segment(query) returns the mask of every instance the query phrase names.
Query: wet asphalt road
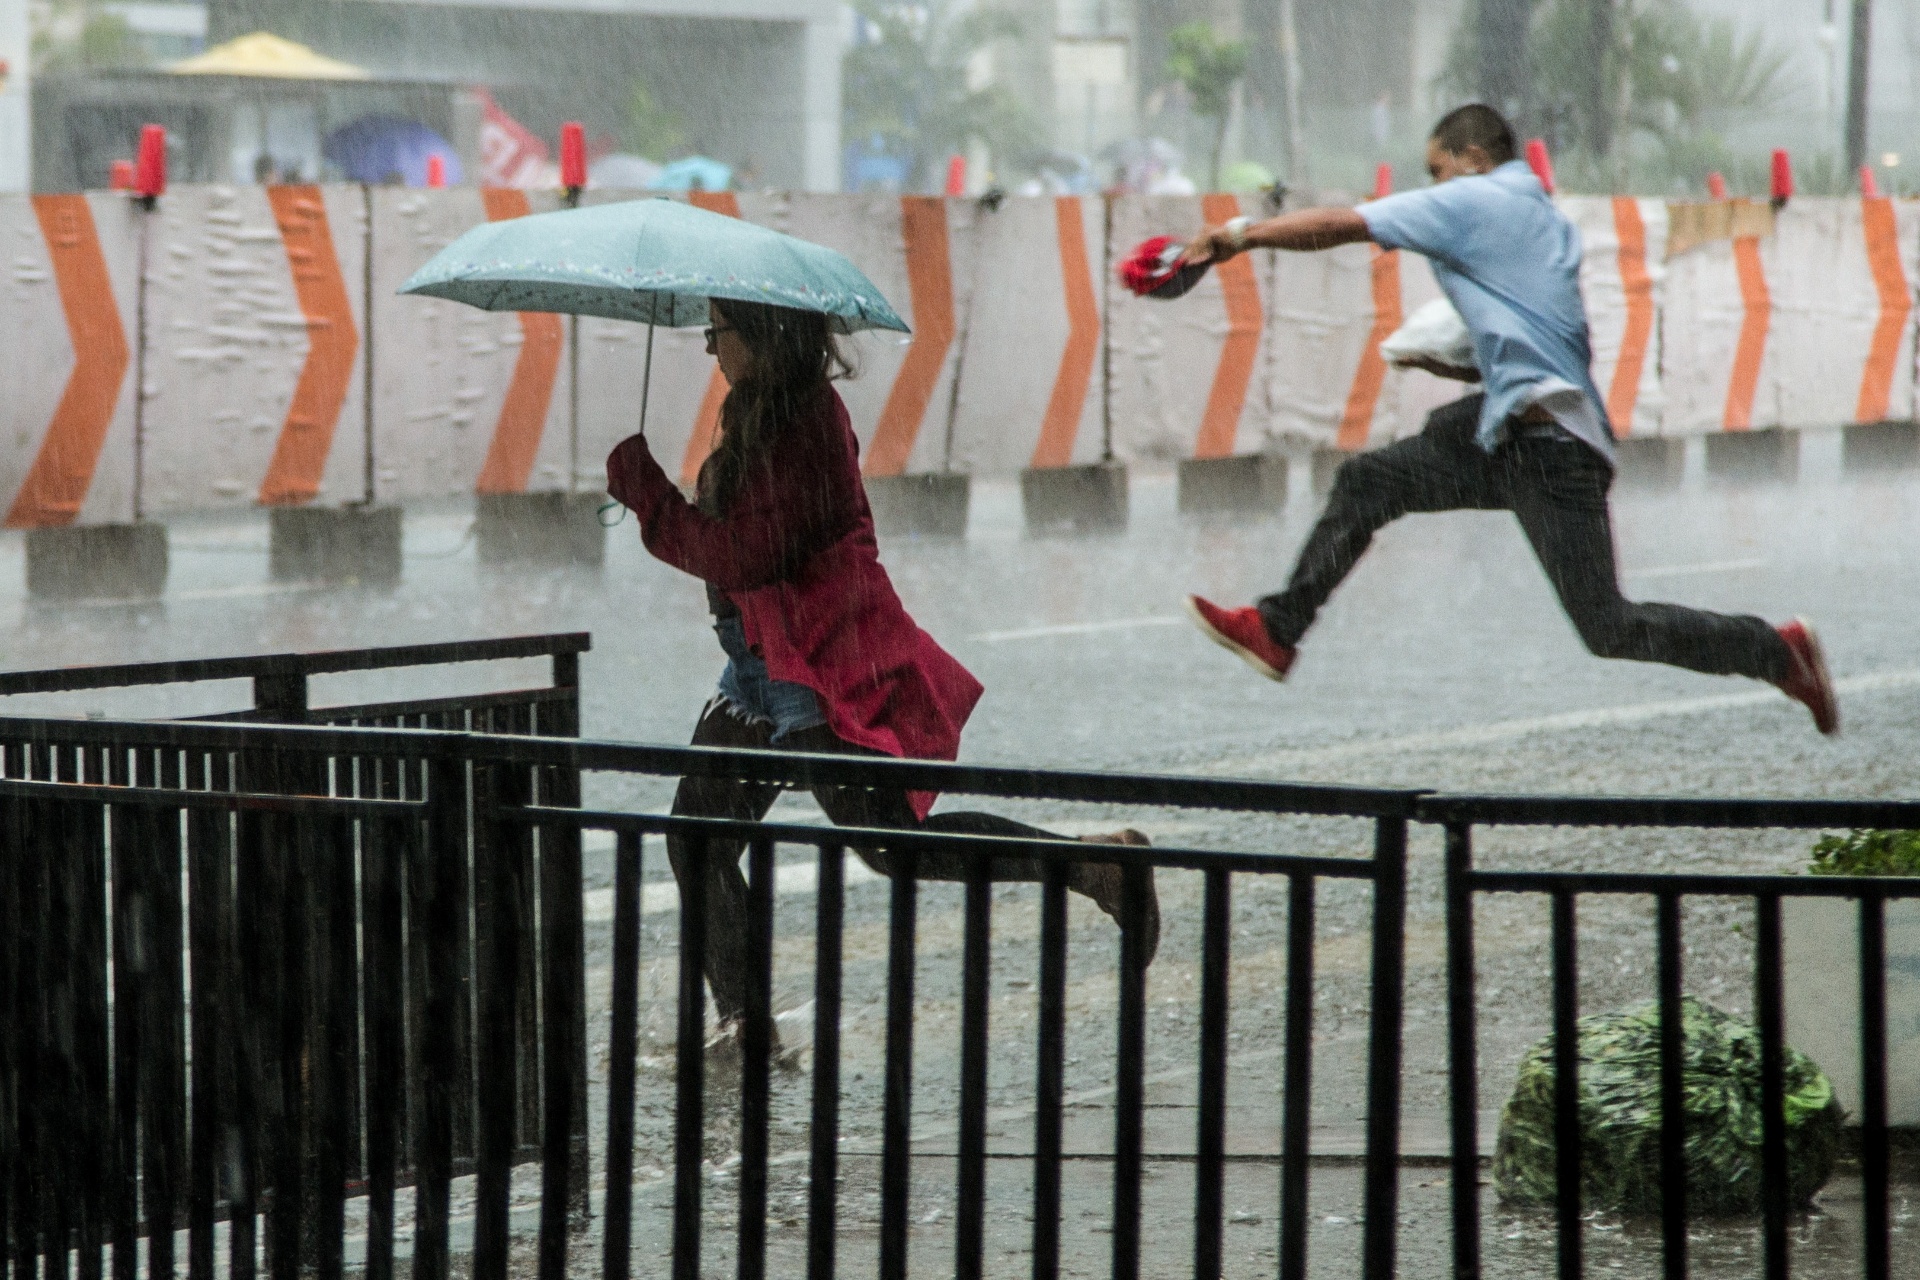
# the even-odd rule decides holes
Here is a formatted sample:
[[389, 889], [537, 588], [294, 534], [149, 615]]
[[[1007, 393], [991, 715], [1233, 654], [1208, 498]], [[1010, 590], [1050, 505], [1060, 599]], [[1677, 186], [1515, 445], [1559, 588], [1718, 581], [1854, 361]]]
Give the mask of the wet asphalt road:
[[[1618, 494], [1615, 525], [1628, 594], [1780, 619], [1802, 612], [1820, 624], [1842, 692], [1847, 734], [1824, 741], [1801, 709], [1758, 685], [1587, 656], [1506, 514], [1417, 517], [1390, 528], [1320, 620], [1286, 686], [1258, 679], [1183, 623], [1178, 605], [1187, 590], [1238, 604], [1280, 584], [1314, 513], [1300, 487], [1277, 518], [1191, 523], [1176, 516], [1171, 475], [1135, 476], [1132, 527], [1121, 537], [1027, 539], [1012, 484], [979, 484], [966, 542], [888, 541], [883, 555], [912, 614], [986, 683], [963, 753], [978, 761], [1530, 792], [1910, 796], [1920, 789], [1920, 520], [1920, 477], [1842, 478], [1836, 436], [1809, 435], [1797, 485], [1727, 490], [1691, 472], [1680, 492]], [[603, 572], [500, 570], [476, 564], [464, 509], [408, 513], [406, 579], [394, 593], [269, 583], [264, 522], [251, 516], [175, 525], [169, 595], [157, 606], [46, 607], [24, 601], [21, 539], [0, 538], [0, 620], [9, 668], [400, 643], [553, 630], [591, 630], [595, 647], [583, 662], [585, 733], [608, 738], [683, 742], [721, 666], [698, 584], [646, 559], [630, 521], [612, 531]], [[1332, 1153], [1355, 1143], [1362, 1114], [1368, 905], [1364, 891], [1332, 884], [1321, 891], [1316, 1019], [1316, 1145]], [[1272, 1151], [1286, 912], [1284, 888], [1244, 877], [1235, 884], [1232, 1101], [1249, 1158]], [[914, 1210], [931, 1264], [952, 1218], [936, 1152], [949, 1149], [958, 1022], [959, 893], [938, 885], [922, 891], [916, 1109], [930, 1179]], [[1521, 1049], [1547, 1026], [1545, 904], [1503, 899], [1480, 906], [1482, 1106], [1490, 1126]], [[1804, 866], [1807, 836], [1535, 831], [1483, 837], [1482, 865], [1778, 870]], [[1167, 936], [1150, 977], [1149, 1067], [1166, 1124], [1148, 1131], [1167, 1153], [1191, 1149], [1199, 884], [1176, 873], [1160, 877]], [[1409, 913], [1406, 1106], [1409, 1149], [1438, 1151], [1444, 1105], [1444, 1001], [1437, 837], [1415, 831]], [[1009, 886], [996, 892], [992, 1085], [997, 1144], [1019, 1151], [1032, 1072], [1034, 894]], [[886, 891], [871, 885], [849, 891], [845, 1109], [849, 1150], [877, 1150]], [[1077, 833], [1131, 821], [1163, 843], [1364, 855], [1371, 835], [1359, 822], [994, 805]], [[1103, 916], [1074, 907], [1068, 1087], [1083, 1096], [1068, 1137], [1099, 1149], [1112, 1050], [1113, 933]], [[1582, 907], [1583, 1009], [1651, 998], [1650, 904], [1629, 899]], [[670, 1122], [671, 912], [647, 916], [641, 1135], [664, 1162]], [[1687, 908], [1688, 989], [1737, 1012], [1748, 1007], [1750, 908], [1707, 900]], [[538, 663], [421, 673], [378, 673], [317, 681], [315, 703], [542, 682]], [[10, 699], [17, 710], [178, 715], [242, 706], [243, 685]], [[1406, 1274], [1436, 1274], [1444, 1254], [1442, 1171], [1407, 1171]], [[811, 989], [810, 897], [782, 897], [775, 985], [780, 1008], [801, 1006]], [[1355, 1181], [1331, 1171], [1315, 1194], [1316, 1254], [1334, 1269], [1359, 1207]], [[1253, 1179], [1228, 1208], [1266, 1222], [1228, 1273], [1269, 1269], [1276, 1179]], [[804, 1146], [805, 1071], [780, 1082], [774, 1150]], [[601, 777], [589, 782], [598, 803], [661, 806], [668, 781]], [[1073, 1257], [1095, 1264], [1104, 1191], [1076, 1196]], [[606, 1007], [602, 924], [590, 936], [590, 1007]], [[1843, 1275], [1842, 1256], [1808, 1245], [1805, 1272]], [[1809, 1239], [1844, 1235], [1844, 1194], [1834, 1190], [1832, 1228], [1804, 1225]], [[1614, 1258], [1633, 1274], [1653, 1255], [1644, 1241]], [[1177, 1216], [1182, 1199], [1151, 1192], [1153, 1211]], [[589, 858], [590, 890], [606, 887], [606, 859]], [[778, 811], [804, 821], [817, 814], [801, 796]], [[850, 1186], [844, 1204], [857, 1223], [867, 1194]], [[1508, 1250], [1507, 1218], [1489, 1219], [1489, 1234]], [[720, 1117], [712, 1148], [724, 1154], [730, 1130]], [[648, 847], [649, 879], [665, 861]]]

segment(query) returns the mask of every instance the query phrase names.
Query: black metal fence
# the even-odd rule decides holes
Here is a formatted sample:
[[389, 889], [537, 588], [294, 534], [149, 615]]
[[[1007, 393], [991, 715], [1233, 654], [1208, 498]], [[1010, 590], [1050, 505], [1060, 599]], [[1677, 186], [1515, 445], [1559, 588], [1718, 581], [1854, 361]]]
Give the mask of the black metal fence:
[[[706, 840], [747, 840], [755, 981], [745, 1022], [740, 1094], [739, 1273], [764, 1275], [772, 867], [776, 843], [812, 846], [819, 870], [808, 1274], [834, 1274], [840, 1088], [837, 1053], [844, 854], [884, 849], [891, 863], [879, 1273], [905, 1276], [913, 1039], [916, 858], [961, 855], [976, 869], [967, 891], [963, 1044], [985, 1044], [989, 862], [1011, 856], [1045, 862], [1034, 1146], [1036, 1275], [1058, 1275], [1068, 866], [1078, 861], [1122, 862], [1135, 913], [1149, 867], [1190, 867], [1206, 876], [1206, 955], [1199, 1034], [1195, 1265], [1217, 1275], [1222, 1245], [1229, 898], [1236, 876], [1286, 876], [1290, 893], [1280, 1249], [1283, 1275], [1305, 1275], [1315, 888], [1325, 878], [1372, 883], [1373, 995], [1369, 1029], [1365, 1274], [1393, 1274], [1406, 829], [1416, 793], [941, 765], [405, 731], [11, 720], [0, 729], [26, 756], [158, 759], [150, 786], [130, 789], [56, 775], [0, 790], [12, 918], [1, 1007], [7, 1037], [6, 1220], [14, 1271], [101, 1270], [105, 1243], [116, 1274], [130, 1274], [142, 1234], [151, 1274], [173, 1274], [171, 1224], [185, 1224], [189, 1275], [213, 1275], [214, 1222], [229, 1218], [229, 1273], [251, 1276], [261, 1214], [272, 1275], [342, 1272], [343, 1203], [351, 1192], [367, 1195], [367, 1275], [391, 1275], [395, 1192], [412, 1170], [414, 1275], [445, 1276], [449, 1258], [449, 1186], [466, 1133], [474, 1150], [473, 1275], [506, 1274], [510, 1170], [528, 1159], [542, 1166], [539, 1272], [563, 1276], [588, 1174], [579, 1146], [587, 1095], [577, 1072], [581, 991], [564, 976], [580, 950], [579, 831], [613, 831], [616, 840], [603, 1274], [629, 1274], [641, 834], [676, 832], [703, 858]], [[1372, 859], [1308, 857], [735, 823], [582, 810], [548, 800], [532, 782], [548, 770], [727, 775], [792, 785], [883, 786], [1014, 797], [1364, 817], [1376, 828]], [[703, 878], [693, 875], [681, 900], [672, 1271], [699, 1276], [704, 1097]], [[1112, 1271], [1140, 1274], [1145, 951], [1135, 930], [1121, 949], [1115, 1059]], [[960, 1061], [958, 1275], [981, 1275], [986, 1057], [977, 1047]], [[205, 788], [224, 762], [269, 755], [303, 777], [332, 777], [336, 794], [298, 798]], [[539, 958], [537, 1053], [500, 1052], [532, 1013], [520, 973]], [[423, 777], [424, 788], [339, 787], [341, 759], [361, 777]], [[472, 906], [473, 989], [462, 988], [457, 915]], [[462, 1110], [464, 1055], [477, 1072], [469, 1110]], [[515, 908], [538, 882], [537, 919]], [[229, 909], [237, 921], [228, 947], [217, 923]]]
[[[420, 757], [280, 749], [268, 736], [198, 747], [154, 724], [76, 735], [15, 733], [0, 719], [4, 835], [10, 851], [7, 933], [11, 1008], [54, 1038], [34, 1051], [20, 1040], [6, 1059], [11, 1093], [0, 1126], [17, 1137], [0, 1174], [12, 1215], [42, 1203], [57, 1237], [79, 1241], [82, 1274], [98, 1273], [98, 1242], [116, 1242], [115, 1274], [132, 1274], [134, 1241], [169, 1203], [169, 1216], [231, 1217], [236, 1251], [253, 1237], [253, 1213], [281, 1187], [315, 1213], [314, 1188], [344, 1177], [349, 1188], [375, 1184], [384, 1159], [379, 1138], [427, 1106], [427, 1081], [401, 1069], [405, 1052], [372, 1032], [391, 1014], [402, 1046], [426, 1043], [428, 929], [445, 927], [442, 981], [466, 992], [488, 939], [472, 927], [474, 886], [467, 838], [442, 846], [444, 908], [437, 925], [415, 910], [429, 862], [415, 830], [436, 807], [449, 840], [472, 809], [469, 769], [433, 769]], [[254, 705], [199, 720], [469, 730], [506, 735], [578, 736], [579, 658], [591, 639], [575, 633], [436, 644], [0, 673], [0, 696], [250, 680]], [[551, 660], [550, 685], [313, 707], [311, 677], [530, 658]], [[476, 1059], [470, 1001], [453, 1000], [447, 1034], [452, 1077], [431, 1086], [447, 1093], [454, 1169], [472, 1167]], [[578, 847], [549, 849], [542, 865], [553, 884], [516, 883], [513, 912], [578, 939], [580, 883]], [[517, 975], [524, 1013], [505, 1042], [524, 1060], [548, 1054], [530, 992], [547, 979], [583, 991], [579, 946], [524, 957]], [[563, 765], [528, 771], [514, 786], [545, 804], [578, 805], [579, 772]], [[516, 1118], [517, 1151], [538, 1152], [537, 1093], [529, 1089]], [[560, 1042], [580, 1089], [585, 1082], [584, 1034], [577, 1024]], [[419, 1172], [405, 1143], [391, 1149], [392, 1176], [406, 1186]], [[153, 1234], [153, 1267], [165, 1270], [172, 1237]], [[282, 1134], [302, 1132], [307, 1147], [288, 1165]], [[571, 1136], [576, 1164], [586, 1168], [584, 1116]]]
[[[587, 633], [561, 633], [482, 640], [220, 658], [52, 668], [0, 673], [0, 696], [242, 680], [252, 683], [253, 706], [201, 719], [259, 722], [449, 729], [571, 737], [579, 733], [579, 655], [592, 647]], [[550, 686], [315, 708], [309, 704], [312, 676], [521, 659], [550, 658], [553, 669]]]
[[[1472, 905], [1484, 893], [1544, 893], [1551, 898], [1557, 1081], [1577, 1079], [1575, 921], [1581, 895], [1641, 893], [1656, 899], [1666, 1116], [1679, 1117], [1680, 900], [1687, 895], [1748, 895], [1758, 906], [1756, 1001], [1763, 1053], [1765, 1274], [1787, 1274], [1779, 918], [1783, 897], [1834, 894], [1860, 903], [1866, 1276], [1889, 1274], [1883, 904], [1920, 886], [1874, 879], [1487, 871], [1471, 863], [1475, 826], [1920, 827], [1920, 804], [1507, 798], [1154, 776], [1039, 771], [411, 730], [0, 719], [0, 1091], [0, 1220], [10, 1276], [135, 1274], [142, 1238], [149, 1275], [174, 1275], [173, 1229], [185, 1229], [188, 1275], [215, 1275], [215, 1222], [227, 1221], [227, 1272], [250, 1279], [263, 1221], [267, 1269], [275, 1278], [343, 1273], [346, 1200], [365, 1196], [367, 1276], [393, 1275], [397, 1191], [412, 1182], [412, 1274], [444, 1278], [455, 1252], [452, 1180], [472, 1171], [471, 1273], [480, 1280], [509, 1272], [513, 1171], [538, 1164], [540, 1220], [533, 1267], [547, 1280], [596, 1264], [608, 1280], [632, 1273], [643, 836], [673, 835], [694, 864], [737, 842], [747, 846], [749, 992], [739, 1057], [735, 1269], [746, 1279], [768, 1274], [771, 992], [776, 849], [809, 848], [817, 877], [812, 950], [815, 1038], [807, 1129], [806, 1275], [835, 1275], [843, 1239], [840, 1057], [847, 853], [883, 858], [889, 887], [877, 1259], [882, 1280], [908, 1275], [919, 866], [934, 859], [965, 864], [952, 1272], [985, 1275], [988, 1039], [992, 863], [1006, 857], [1042, 863], [1031, 1172], [1031, 1274], [1060, 1276], [1066, 1023], [1066, 883], [1074, 863], [1120, 863], [1136, 923], [1150, 868], [1184, 868], [1203, 877], [1192, 1220], [1193, 1274], [1222, 1275], [1233, 890], [1251, 878], [1285, 878], [1287, 913], [1276, 1273], [1291, 1280], [1307, 1275], [1316, 892], [1324, 880], [1370, 887], [1362, 1275], [1381, 1280], [1396, 1274], [1407, 842], [1411, 822], [1445, 827], [1454, 1273], [1481, 1274]], [[717, 821], [578, 808], [580, 773], [728, 776], [785, 786], [883, 787], [1098, 804], [1344, 816], [1373, 824], [1373, 856], [1344, 858]], [[701, 1276], [707, 1123], [704, 875], [685, 876], [679, 902], [670, 1239], [658, 1242], [676, 1280]], [[1109, 1274], [1135, 1280], [1143, 1264], [1146, 956], [1137, 929], [1120, 946], [1114, 1031]], [[613, 834], [610, 1045], [601, 1158], [587, 1153], [581, 832]], [[1574, 1089], [1561, 1087], [1557, 1114], [1559, 1274], [1581, 1275], [1580, 1149]], [[1685, 1192], [1678, 1122], [1662, 1133], [1665, 1274], [1686, 1275]], [[599, 1258], [578, 1257], [590, 1181], [604, 1185]]]
[[1860, 1276], [1888, 1280], [1891, 1262], [1887, 1098], [1886, 903], [1920, 896], [1920, 879], [1884, 877], [1481, 870], [1473, 865], [1475, 827], [1633, 827], [1830, 830], [1867, 828], [1920, 829], [1920, 802], [1572, 797], [1488, 797], [1428, 795], [1418, 805], [1418, 818], [1445, 828], [1453, 1272], [1457, 1280], [1475, 1280], [1482, 1272], [1474, 921], [1476, 894], [1539, 894], [1550, 898], [1557, 1274], [1565, 1280], [1584, 1275], [1583, 1159], [1579, 1091], [1577, 910], [1582, 896], [1640, 895], [1655, 901], [1654, 955], [1660, 1030], [1659, 1181], [1662, 1275], [1677, 1280], [1690, 1274], [1682, 1021], [1682, 900], [1706, 895], [1750, 899], [1755, 910], [1753, 1007], [1760, 1042], [1762, 1265], [1765, 1280], [1785, 1280], [1789, 1273], [1790, 1203], [1783, 1079], [1782, 900], [1834, 897], [1854, 901], [1858, 909], [1861, 1092], [1858, 1112], [1863, 1212]]

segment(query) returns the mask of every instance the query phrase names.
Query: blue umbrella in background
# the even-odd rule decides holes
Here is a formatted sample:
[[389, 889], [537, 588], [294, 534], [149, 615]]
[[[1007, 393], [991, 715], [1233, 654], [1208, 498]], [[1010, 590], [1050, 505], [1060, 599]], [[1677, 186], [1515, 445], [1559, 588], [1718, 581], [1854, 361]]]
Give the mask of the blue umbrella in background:
[[409, 187], [427, 186], [428, 157], [438, 153], [444, 160], [446, 182], [457, 185], [463, 178], [460, 161], [452, 145], [428, 126], [415, 120], [386, 116], [366, 116], [351, 122], [327, 135], [323, 152], [347, 180], [372, 184], [386, 183], [397, 173]]
[[648, 190], [679, 191], [723, 191], [730, 188], [733, 175], [731, 165], [703, 156], [688, 156], [665, 165], [648, 186]]

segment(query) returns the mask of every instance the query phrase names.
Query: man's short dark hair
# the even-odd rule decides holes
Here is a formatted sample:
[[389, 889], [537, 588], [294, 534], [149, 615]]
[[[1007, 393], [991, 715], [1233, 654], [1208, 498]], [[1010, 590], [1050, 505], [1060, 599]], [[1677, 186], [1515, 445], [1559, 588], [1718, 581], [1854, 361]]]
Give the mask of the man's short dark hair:
[[1461, 155], [1471, 146], [1480, 146], [1497, 166], [1513, 160], [1517, 154], [1513, 129], [1498, 111], [1484, 104], [1472, 103], [1455, 109], [1447, 113], [1434, 127], [1430, 137], [1445, 151], [1454, 155]]

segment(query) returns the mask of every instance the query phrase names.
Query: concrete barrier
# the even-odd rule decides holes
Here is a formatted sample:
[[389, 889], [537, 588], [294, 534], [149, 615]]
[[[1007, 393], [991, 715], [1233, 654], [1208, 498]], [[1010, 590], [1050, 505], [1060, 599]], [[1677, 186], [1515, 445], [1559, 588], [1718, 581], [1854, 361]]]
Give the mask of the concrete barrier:
[[1790, 482], [1798, 478], [1799, 470], [1800, 432], [1774, 426], [1764, 429], [1708, 435], [1705, 441], [1705, 471], [1711, 479], [1733, 483]]
[[605, 529], [599, 520], [599, 509], [608, 501], [603, 493], [541, 491], [531, 493], [479, 494], [476, 501], [476, 538], [478, 559], [484, 564], [528, 563], [570, 565], [598, 568], [604, 561]]
[[1182, 459], [1177, 470], [1177, 508], [1183, 515], [1277, 512], [1287, 500], [1290, 477], [1289, 460], [1283, 456], [1271, 454], [1254, 454], [1215, 458]]
[[107, 524], [58, 526], [27, 530], [26, 583], [28, 595], [49, 600], [105, 599], [147, 599], [161, 595], [168, 575], [168, 540], [165, 526], [152, 522], [128, 522]]
[[269, 574], [273, 579], [300, 581], [347, 581], [369, 586], [391, 587], [401, 579], [403, 526], [400, 506], [356, 504], [336, 507], [308, 506], [277, 506], [269, 509]]
[[1129, 512], [1128, 472], [1124, 463], [1110, 461], [1071, 466], [1027, 469], [1020, 474], [1026, 530], [1034, 535], [1118, 532], [1126, 528]]
[[1920, 465], [1920, 423], [1890, 421], [1855, 424], [1844, 429], [1842, 439], [1842, 463], [1844, 472], [1857, 473], [1909, 469]]
[[[599, 495], [605, 452], [639, 426], [644, 386], [649, 443], [689, 485], [710, 446], [725, 390], [695, 328], [652, 333], [637, 324], [495, 313], [394, 293], [419, 264], [475, 223], [558, 207], [555, 193], [331, 187], [178, 186], [149, 213], [122, 195], [0, 197], [0, 227], [12, 228], [16, 266], [0, 310], [18, 354], [0, 372], [16, 446], [0, 462], [12, 528], [107, 525], [238, 506], [352, 508], [466, 494], [490, 498], [507, 547], [549, 514], [556, 543], [574, 547], [574, 498], [505, 501], [517, 495]], [[1424, 259], [1358, 244], [1323, 254], [1245, 254], [1175, 303], [1133, 299], [1113, 282], [1115, 259], [1148, 233], [1184, 234], [1244, 211], [1233, 196], [1010, 199], [744, 193], [693, 196], [702, 205], [834, 246], [854, 260], [914, 323], [914, 336], [866, 335], [851, 341], [863, 373], [842, 387], [888, 527], [934, 534], [964, 527], [968, 476], [1072, 472], [1023, 482], [1034, 529], [1124, 521], [1114, 486], [1129, 464], [1179, 467], [1182, 509], [1265, 508], [1280, 496], [1278, 457], [1313, 452], [1316, 489], [1342, 456], [1413, 434], [1461, 385], [1384, 366], [1377, 341], [1438, 290]], [[1665, 485], [1677, 477], [1676, 437], [1706, 435], [1709, 475], [1751, 479], [1796, 475], [1798, 430], [1844, 426], [1846, 471], [1916, 464], [1913, 283], [1920, 278], [1920, 200], [1796, 199], [1776, 214], [1760, 205], [1571, 196], [1559, 202], [1581, 232], [1595, 377], [1622, 438], [1622, 480]], [[277, 561], [335, 574], [315, 561], [319, 523], [274, 522]]]
[[971, 483], [968, 474], [949, 472], [923, 472], [897, 476], [869, 476], [864, 483], [879, 534], [954, 538], [965, 537], [970, 509]]

